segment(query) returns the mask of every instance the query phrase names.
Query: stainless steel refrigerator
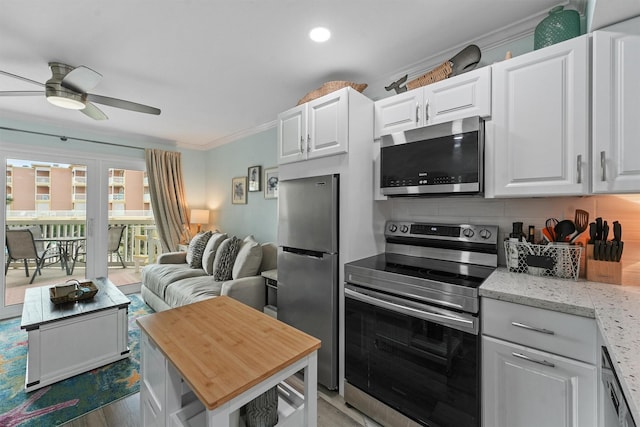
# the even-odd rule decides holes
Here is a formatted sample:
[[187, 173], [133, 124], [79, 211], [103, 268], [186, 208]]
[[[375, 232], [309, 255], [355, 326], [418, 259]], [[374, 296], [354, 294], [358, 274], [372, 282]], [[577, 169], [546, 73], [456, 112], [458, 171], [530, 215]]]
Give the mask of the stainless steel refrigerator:
[[321, 347], [318, 352], [318, 382], [329, 389], [336, 389], [338, 385], [338, 216], [339, 179], [338, 175], [327, 175], [315, 177], [279, 181], [278, 260], [278, 319], [321, 340]]

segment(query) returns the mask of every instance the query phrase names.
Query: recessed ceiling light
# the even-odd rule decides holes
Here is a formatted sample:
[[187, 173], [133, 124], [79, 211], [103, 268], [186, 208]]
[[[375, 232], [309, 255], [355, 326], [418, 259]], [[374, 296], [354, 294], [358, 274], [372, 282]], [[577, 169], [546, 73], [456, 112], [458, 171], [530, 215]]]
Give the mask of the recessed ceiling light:
[[327, 41], [330, 37], [331, 35], [330, 31], [326, 28], [322, 27], [317, 27], [312, 29], [309, 33], [309, 37], [314, 41], [319, 43]]

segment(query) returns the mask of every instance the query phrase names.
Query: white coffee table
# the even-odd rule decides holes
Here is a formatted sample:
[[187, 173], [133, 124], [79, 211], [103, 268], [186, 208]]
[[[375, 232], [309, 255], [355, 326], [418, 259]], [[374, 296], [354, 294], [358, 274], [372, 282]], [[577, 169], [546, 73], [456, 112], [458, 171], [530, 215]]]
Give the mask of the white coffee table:
[[31, 391], [118, 360], [128, 357], [128, 307], [130, 300], [106, 278], [99, 278], [92, 281], [99, 288], [98, 293], [91, 299], [56, 305], [50, 301], [49, 286], [26, 289], [21, 325], [28, 333], [28, 353], [25, 384], [25, 390]]

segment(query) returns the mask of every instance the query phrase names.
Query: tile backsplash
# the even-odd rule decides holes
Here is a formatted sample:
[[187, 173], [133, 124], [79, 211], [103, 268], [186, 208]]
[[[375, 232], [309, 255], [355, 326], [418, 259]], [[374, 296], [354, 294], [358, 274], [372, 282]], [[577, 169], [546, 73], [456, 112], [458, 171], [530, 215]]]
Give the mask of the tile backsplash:
[[[504, 240], [511, 231], [513, 221], [523, 221], [525, 233], [529, 225], [535, 225], [538, 240], [547, 218], [554, 217], [558, 219], [574, 219], [576, 209], [582, 209], [589, 212], [589, 222], [600, 216], [610, 224], [609, 238], [613, 238], [613, 228], [611, 224], [616, 220], [622, 224], [622, 239], [625, 243], [623, 258], [623, 285], [640, 285], [640, 194], [624, 195], [506, 199], [487, 199], [476, 197], [418, 198], [396, 198], [381, 202], [389, 204], [385, 210], [388, 214], [388, 219], [448, 223], [463, 223], [497, 225], [499, 229], [499, 241]], [[505, 265], [504, 245], [499, 245], [499, 265]], [[586, 241], [588, 237], [588, 230], [577, 240]]]

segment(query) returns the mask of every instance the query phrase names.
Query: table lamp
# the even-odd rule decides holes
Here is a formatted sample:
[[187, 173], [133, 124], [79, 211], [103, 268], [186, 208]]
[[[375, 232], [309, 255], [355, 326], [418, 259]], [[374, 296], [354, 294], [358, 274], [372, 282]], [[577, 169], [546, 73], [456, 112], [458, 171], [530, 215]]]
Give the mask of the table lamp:
[[197, 232], [199, 233], [201, 230], [201, 224], [208, 224], [209, 220], [209, 211], [204, 209], [191, 209], [191, 224], [197, 224]]

